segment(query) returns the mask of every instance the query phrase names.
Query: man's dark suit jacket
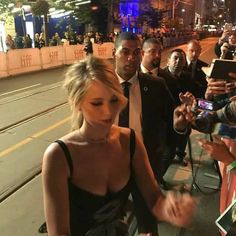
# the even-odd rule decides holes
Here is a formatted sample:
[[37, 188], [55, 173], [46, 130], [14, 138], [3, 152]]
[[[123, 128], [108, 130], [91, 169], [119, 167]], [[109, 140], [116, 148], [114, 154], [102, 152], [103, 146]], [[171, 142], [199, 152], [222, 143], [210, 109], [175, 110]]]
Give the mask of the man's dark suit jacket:
[[195, 83], [191, 80], [189, 73], [182, 71], [178, 77], [174, 76], [169, 70], [168, 66], [162, 69], [162, 73], [160, 75], [165, 81], [166, 84], [171, 94], [176, 106], [179, 106], [181, 103], [179, 98], [179, 94], [182, 93], [191, 92], [192, 94], [195, 87]]
[[[173, 113], [174, 107], [173, 102], [163, 79], [161, 78], [155, 78], [147, 74], [139, 72], [138, 77], [140, 89], [141, 101], [141, 115], [140, 119], [143, 141], [147, 151], [149, 160], [156, 179], [160, 183], [162, 176], [162, 160], [162, 156], [171, 142], [172, 142], [175, 137], [173, 133]], [[139, 233], [144, 233], [151, 232], [153, 236], [158, 236], [157, 223], [156, 219], [150, 212], [137, 186], [134, 181], [134, 184], [132, 190], [132, 194], [135, 212], [138, 224], [138, 229]]]
[[173, 118], [174, 103], [163, 79], [161, 78], [154, 79], [149, 75], [143, 73], [139, 73], [138, 77], [141, 93], [142, 112], [141, 119], [141, 124], [143, 140], [155, 175], [157, 175], [160, 158], [165, 151], [169, 144], [174, 141]]
[[206, 76], [204, 72], [203, 72], [201, 68], [204, 66], [208, 66], [208, 64], [207, 63], [203, 61], [198, 59], [196, 62], [195, 66], [194, 66], [192, 71], [190, 71], [186, 66], [185, 71], [189, 73], [191, 78], [194, 82], [195, 83], [194, 96], [200, 98], [204, 98], [206, 89], [207, 89], [207, 85]]

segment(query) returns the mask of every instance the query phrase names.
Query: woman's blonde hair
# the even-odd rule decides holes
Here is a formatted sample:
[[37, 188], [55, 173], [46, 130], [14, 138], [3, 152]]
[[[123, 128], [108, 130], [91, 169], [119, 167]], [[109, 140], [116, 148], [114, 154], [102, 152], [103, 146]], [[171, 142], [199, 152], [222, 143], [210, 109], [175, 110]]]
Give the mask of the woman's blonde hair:
[[124, 107], [127, 102], [127, 100], [124, 96], [117, 76], [112, 65], [105, 59], [97, 58], [93, 56], [89, 56], [84, 59], [70, 66], [66, 72], [65, 79], [63, 87], [66, 89], [68, 97], [68, 101], [70, 105], [72, 111], [72, 115], [71, 119], [72, 123], [72, 130], [75, 130], [81, 127], [83, 122], [83, 114], [79, 111], [79, 107], [83, 98], [87, 91], [91, 82], [97, 80], [101, 82], [113, 91], [118, 98], [120, 103], [120, 110]]

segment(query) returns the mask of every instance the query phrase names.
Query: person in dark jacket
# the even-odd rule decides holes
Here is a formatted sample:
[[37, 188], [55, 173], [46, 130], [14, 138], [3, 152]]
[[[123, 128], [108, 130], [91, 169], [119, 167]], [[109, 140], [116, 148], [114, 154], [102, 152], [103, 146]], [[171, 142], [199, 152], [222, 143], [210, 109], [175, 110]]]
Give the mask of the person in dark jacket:
[[[162, 156], [173, 141], [175, 137], [173, 129], [173, 115], [174, 105], [169, 92], [163, 79], [154, 79], [150, 75], [139, 72], [139, 69], [141, 61], [141, 43], [137, 35], [127, 32], [123, 32], [116, 37], [115, 44], [115, 66], [117, 75], [125, 93], [126, 89], [125, 85], [129, 84], [129, 99], [127, 115], [128, 120], [125, 125], [123, 123], [122, 112], [119, 118], [119, 125], [133, 128], [138, 136], [142, 139], [146, 148], [151, 166], [157, 181], [161, 184], [163, 165], [162, 160]], [[137, 187], [132, 190], [132, 192], [139, 233], [150, 233], [154, 236], [158, 235], [157, 228], [157, 224], [156, 220], [147, 207]]]
[[161, 71], [162, 69], [160, 67], [161, 61], [162, 45], [160, 41], [158, 39], [154, 38], [148, 38], [143, 42], [142, 49], [142, 61], [140, 66], [141, 72], [150, 74], [151, 75], [155, 78], [161, 75]]
[[14, 39], [15, 45], [17, 49], [22, 49], [24, 47], [23, 42], [23, 38], [18, 34], [20, 33], [16, 32], [16, 35]]
[[[186, 57], [185, 53], [182, 49], [176, 48], [170, 52], [168, 59], [167, 66], [163, 69], [162, 76], [164, 79], [171, 94], [176, 106], [180, 106], [181, 102], [179, 97], [180, 93], [184, 94], [187, 92], [193, 93], [195, 87], [195, 83], [190, 77], [189, 73], [185, 72], [184, 68], [186, 65]], [[175, 155], [170, 161], [169, 159], [169, 164], [172, 159], [174, 164], [179, 164], [185, 166], [188, 164], [185, 157], [186, 153], [185, 151], [190, 132], [188, 132], [184, 135], [176, 134], [176, 142], [172, 142], [172, 147], [175, 151]]]
[[25, 48], [32, 48], [32, 40], [29, 34], [26, 34], [23, 38], [24, 49]]
[[204, 98], [205, 92], [207, 88], [207, 82], [205, 73], [203, 72], [201, 68], [209, 65], [205, 62], [199, 59], [199, 57], [201, 53], [201, 46], [199, 41], [197, 40], [192, 40], [187, 43], [187, 44], [186, 54], [187, 66], [184, 70], [189, 73], [190, 77], [193, 81], [195, 85], [194, 91], [194, 95], [198, 98]]
[[88, 36], [84, 39], [84, 43], [85, 47], [84, 45], [84, 50], [86, 53], [86, 55], [93, 54], [93, 46], [91, 41], [89, 37]]
[[220, 37], [218, 41], [215, 45], [215, 54], [216, 54], [218, 58], [225, 59], [233, 60], [236, 55], [236, 30], [232, 31], [225, 29], [224, 30], [221, 37]]

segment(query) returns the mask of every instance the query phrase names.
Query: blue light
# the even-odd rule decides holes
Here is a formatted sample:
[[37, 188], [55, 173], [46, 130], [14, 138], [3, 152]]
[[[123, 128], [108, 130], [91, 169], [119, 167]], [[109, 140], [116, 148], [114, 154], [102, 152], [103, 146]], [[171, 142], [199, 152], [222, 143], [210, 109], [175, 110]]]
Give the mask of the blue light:
[[120, 14], [122, 18], [122, 29], [126, 31], [136, 31], [135, 28], [137, 28], [137, 16], [138, 18], [140, 13], [139, 10], [139, 0], [134, 0], [132, 1], [122, 1], [120, 4]]

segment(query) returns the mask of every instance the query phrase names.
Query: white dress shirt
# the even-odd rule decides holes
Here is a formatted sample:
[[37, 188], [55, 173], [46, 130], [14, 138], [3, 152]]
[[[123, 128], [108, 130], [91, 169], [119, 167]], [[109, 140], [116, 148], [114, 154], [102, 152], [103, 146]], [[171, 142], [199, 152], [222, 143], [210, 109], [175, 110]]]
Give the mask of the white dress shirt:
[[195, 67], [196, 65], [196, 61], [190, 61], [186, 56], [187, 64], [188, 68], [192, 62], [192, 66]]
[[[142, 136], [141, 125], [141, 113], [142, 115], [141, 106], [141, 98], [140, 87], [139, 82], [137, 76], [137, 72], [132, 78], [127, 81], [127, 82], [131, 83], [129, 93], [129, 127], [135, 130], [136, 135], [137, 135], [143, 140]], [[125, 81], [117, 74], [120, 84]], [[115, 123], [118, 124], [119, 116], [119, 114], [116, 119]]]

